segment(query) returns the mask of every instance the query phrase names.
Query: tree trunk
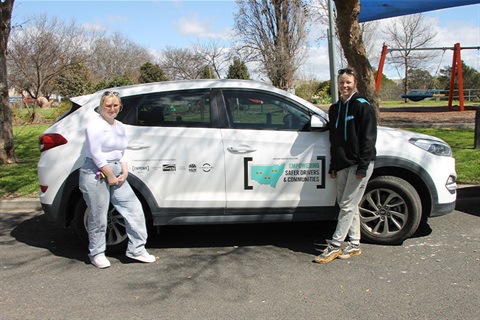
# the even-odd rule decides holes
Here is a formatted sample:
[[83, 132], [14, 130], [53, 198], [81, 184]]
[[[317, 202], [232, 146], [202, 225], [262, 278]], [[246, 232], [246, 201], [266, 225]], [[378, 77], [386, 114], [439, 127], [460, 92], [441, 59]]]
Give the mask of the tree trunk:
[[[408, 87], [409, 82], [408, 75], [408, 61], [407, 54], [405, 54], [404, 63], [405, 68], [404, 75], [403, 85], [404, 95], [407, 95], [409, 90], [409, 85]], [[405, 98], [403, 102], [408, 103], [408, 98]]]
[[355, 71], [358, 82], [357, 88], [360, 94], [369, 100], [375, 108], [378, 114], [379, 99], [375, 89], [375, 75], [373, 70], [367, 57], [358, 20], [358, 16], [360, 11], [360, 0], [334, 0], [337, 12], [336, 19], [336, 24], [339, 35], [340, 42], [344, 52], [347, 62]]
[[2, 0], [0, 3], [1, 12], [0, 21], [0, 164], [16, 163], [17, 161], [14, 151], [14, 143], [12, 121], [12, 115], [9, 104], [6, 57], [8, 40], [10, 34], [12, 10], [13, 10], [14, 0]]

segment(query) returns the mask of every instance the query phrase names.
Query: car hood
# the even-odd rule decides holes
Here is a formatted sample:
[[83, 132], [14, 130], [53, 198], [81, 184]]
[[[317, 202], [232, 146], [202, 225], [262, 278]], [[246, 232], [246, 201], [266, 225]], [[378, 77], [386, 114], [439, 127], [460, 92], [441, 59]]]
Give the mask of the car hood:
[[445, 143], [442, 139], [432, 136], [403, 129], [394, 128], [381, 126], [378, 126], [378, 131], [383, 135], [390, 136], [388, 137], [395, 138], [402, 138], [407, 140], [412, 138], [423, 139], [427, 139]]

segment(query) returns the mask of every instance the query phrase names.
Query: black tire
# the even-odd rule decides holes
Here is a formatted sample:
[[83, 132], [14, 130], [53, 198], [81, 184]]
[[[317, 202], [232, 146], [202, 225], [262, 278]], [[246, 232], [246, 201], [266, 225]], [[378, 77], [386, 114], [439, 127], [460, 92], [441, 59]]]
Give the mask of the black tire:
[[[108, 211], [107, 223], [106, 242], [106, 249], [107, 253], [112, 254], [125, 252], [127, 246], [128, 240], [125, 227], [125, 222], [123, 218], [111, 204]], [[88, 218], [89, 209], [88, 209], [83, 197], [80, 197], [76, 204], [74, 216], [74, 230], [83, 243], [87, 246], [89, 242], [88, 237], [87, 229], [86, 229]]]
[[381, 176], [370, 181], [367, 186], [366, 191], [359, 206], [360, 212], [362, 239], [366, 240], [373, 243], [384, 244], [399, 244], [414, 234], [418, 228], [422, 217], [422, 209], [420, 197], [413, 186], [406, 181], [400, 178], [392, 176]]

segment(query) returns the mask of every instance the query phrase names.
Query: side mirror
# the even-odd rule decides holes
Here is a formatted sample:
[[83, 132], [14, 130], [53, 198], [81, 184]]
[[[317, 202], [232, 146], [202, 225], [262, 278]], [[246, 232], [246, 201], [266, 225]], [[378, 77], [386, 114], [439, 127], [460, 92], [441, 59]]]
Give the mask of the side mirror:
[[311, 119], [310, 120], [310, 127], [312, 131], [324, 131], [328, 130], [328, 121], [318, 115], [312, 115]]

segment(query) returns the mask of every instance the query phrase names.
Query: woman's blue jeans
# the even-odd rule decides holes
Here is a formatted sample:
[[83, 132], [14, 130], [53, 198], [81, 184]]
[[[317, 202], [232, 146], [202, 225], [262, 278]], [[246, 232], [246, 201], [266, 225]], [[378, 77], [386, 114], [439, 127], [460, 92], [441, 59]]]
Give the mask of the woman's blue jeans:
[[[115, 208], [124, 218], [126, 231], [129, 240], [128, 242], [127, 253], [137, 256], [142, 254], [146, 251], [145, 246], [147, 238], [147, 233], [144, 212], [141, 204], [127, 180], [120, 186], [109, 186], [106, 178], [100, 179], [97, 174], [99, 170], [94, 163], [92, 159], [87, 158], [84, 164], [80, 171], [80, 181], [79, 185], [89, 210], [87, 229], [89, 240], [89, 256], [91, 260], [96, 256], [105, 254], [106, 246], [107, 216], [109, 205], [112, 204]], [[108, 161], [113, 172], [117, 175], [121, 174], [121, 165], [119, 161]]]

